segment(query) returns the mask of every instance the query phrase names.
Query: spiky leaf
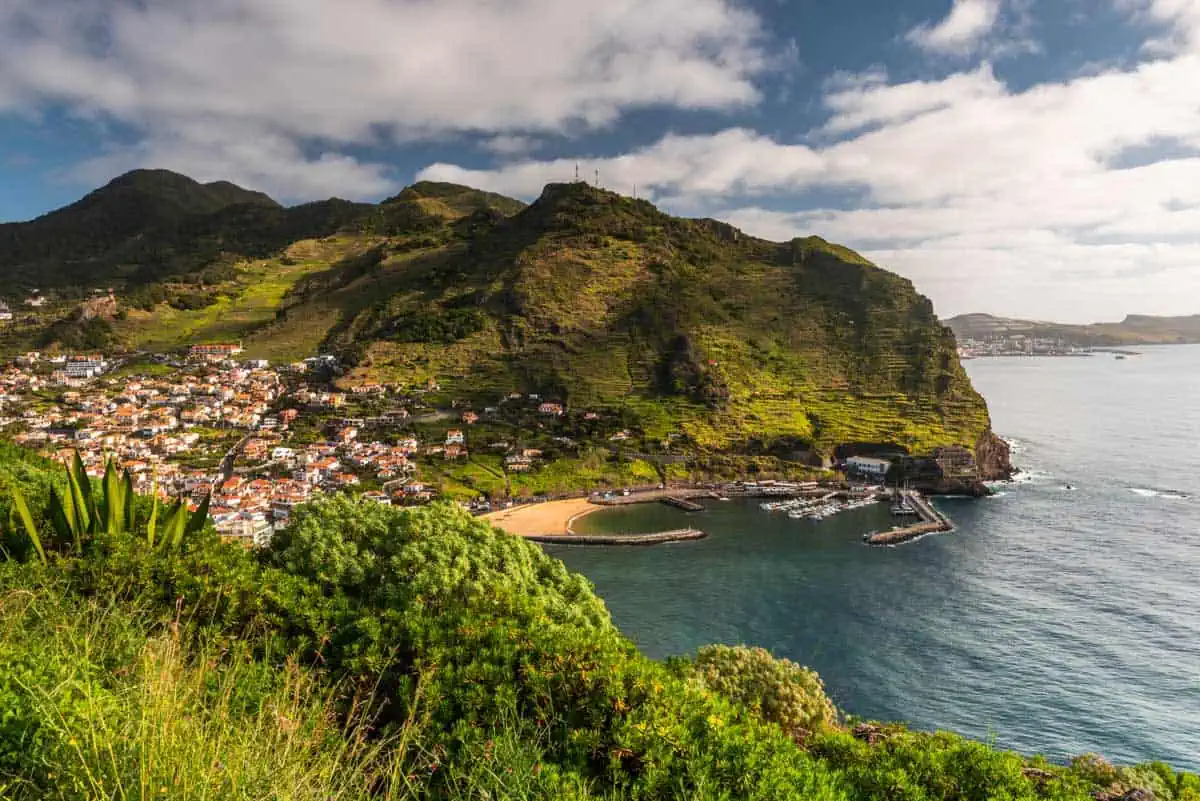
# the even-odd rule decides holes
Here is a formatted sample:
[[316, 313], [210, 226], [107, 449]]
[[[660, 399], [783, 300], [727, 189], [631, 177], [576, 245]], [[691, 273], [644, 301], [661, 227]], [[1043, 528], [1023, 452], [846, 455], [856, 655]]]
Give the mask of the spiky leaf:
[[51, 522], [58, 536], [63, 540], [74, 539], [78, 545], [78, 540], [75, 529], [71, 522], [67, 508], [71, 503], [68, 495], [66, 505], [55, 488], [51, 487], [50, 493], [49, 512]]
[[135, 526], [135, 498], [132, 477], [128, 470], [123, 471], [122, 485], [124, 516], [124, 527], [126, 531], [134, 532]]
[[68, 485], [71, 501], [72, 519], [71, 523], [73, 532], [93, 532], [96, 521], [94, 504], [91, 500], [90, 484], [84, 472], [82, 483], [79, 478], [80, 470], [67, 468]]
[[122, 490], [120, 478], [114, 460], [110, 458], [107, 462], [102, 484], [103, 490], [104, 522], [106, 531], [112, 534], [122, 533], [125, 518], [124, 509], [124, 496]]
[[151, 487], [152, 507], [147, 526], [147, 543], [150, 548], [154, 548], [159, 504], [156, 480]]
[[191, 516], [186, 527], [185, 536], [190, 537], [200, 532], [208, 519], [208, 513], [210, 504], [211, 494], [206, 495], [197, 509]]
[[46, 563], [46, 555], [39, 535], [26, 501], [19, 489], [14, 486], [12, 490], [13, 508], [16, 512], [41, 561]]
[[101, 518], [98, 512], [95, 496], [91, 482], [79, 452], [74, 451], [73, 468], [68, 470], [69, 474], [73, 474], [80, 491], [81, 508], [86, 509], [86, 514], [77, 515], [84, 526], [90, 533], [94, 533], [100, 522]]

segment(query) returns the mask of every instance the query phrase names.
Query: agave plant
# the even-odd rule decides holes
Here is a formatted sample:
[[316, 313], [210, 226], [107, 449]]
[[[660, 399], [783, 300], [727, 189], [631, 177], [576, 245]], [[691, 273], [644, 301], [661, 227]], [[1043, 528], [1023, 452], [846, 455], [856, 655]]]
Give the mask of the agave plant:
[[[73, 460], [65, 466], [67, 489], [61, 496], [56, 488], [51, 489], [49, 516], [55, 532], [61, 540], [71, 541], [74, 553], [82, 554], [86, 541], [101, 533], [116, 534], [127, 532], [136, 533], [138, 526], [132, 478], [128, 470], [119, 471], [114, 458], [107, 459], [98, 499], [79, 454], [75, 452]], [[166, 510], [164, 520], [159, 520], [160, 505], [156, 490], [152, 489], [153, 501], [143, 534], [149, 548], [178, 549], [185, 538], [200, 531], [208, 517], [209, 498], [205, 499], [193, 514], [181, 498]], [[12, 487], [13, 515], [20, 521], [40, 560], [46, 561], [45, 550], [27, 502], [20, 490]]]

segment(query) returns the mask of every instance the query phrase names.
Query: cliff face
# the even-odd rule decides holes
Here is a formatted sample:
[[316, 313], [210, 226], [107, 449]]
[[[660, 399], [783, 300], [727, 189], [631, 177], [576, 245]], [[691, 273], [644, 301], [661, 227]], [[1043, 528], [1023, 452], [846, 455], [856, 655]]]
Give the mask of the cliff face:
[[979, 437], [973, 449], [956, 446], [938, 448], [928, 455], [918, 455], [901, 460], [895, 480], [909, 482], [912, 487], [932, 494], [982, 496], [990, 494], [985, 482], [1010, 479], [1013, 474], [1009, 445], [988, 427]]

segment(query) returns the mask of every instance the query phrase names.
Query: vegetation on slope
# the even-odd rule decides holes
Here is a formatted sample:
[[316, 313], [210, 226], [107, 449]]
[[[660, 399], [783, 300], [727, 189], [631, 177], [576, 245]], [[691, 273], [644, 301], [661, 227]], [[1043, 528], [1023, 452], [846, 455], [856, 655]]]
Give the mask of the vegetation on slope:
[[[378, 205], [327, 203], [289, 209], [225, 186], [220, 191], [169, 175], [120, 180], [69, 208], [7, 232], [12, 249], [0, 258], [47, 279], [123, 280], [123, 310], [111, 320], [66, 320], [50, 328], [40, 344], [168, 348], [204, 340], [240, 338], [250, 355], [289, 360], [320, 349], [338, 351], [357, 366], [346, 381], [384, 380], [421, 388], [432, 378], [457, 397], [486, 405], [511, 392], [536, 393], [578, 408], [605, 410], [629, 420], [643, 442], [675, 438], [698, 453], [785, 454], [808, 460], [847, 448], [922, 451], [955, 444], [976, 452], [989, 438], [988, 411], [958, 363], [953, 336], [908, 281], [886, 272], [852, 251], [814, 236], [781, 244], [756, 239], [718, 221], [674, 219], [648, 204], [578, 183], [552, 186], [531, 206], [453, 184], [419, 183]], [[49, 217], [57, 227], [79, 220], [90, 249], [40, 249]], [[110, 236], [88, 236], [90, 218], [77, 205], [120, 217]], [[148, 205], [157, 210], [132, 230], [121, 215]]]
[[74, 204], [29, 222], [0, 224], [0, 264], [4, 264], [3, 289], [11, 294], [30, 288], [68, 293], [88, 288], [146, 284], [201, 269], [229, 258], [263, 258], [298, 240], [329, 235], [359, 220], [372, 207], [334, 199], [286, 209], [260, 193], [247, 191], [226, 182], [203, 185], [171, 172], [139, 170], [118, 178]]
[[[305, 508], [292, 527], [261, 555], [221, 543], [207, 530], [185, 537], [177, 548], [149, 548], [144, 531], [98, 533], [82, 545], [51, 545], [40, 560], [13, 526], [6, 531], [0, 584], [0, 793], [9, 799], [162, 798], [575, 798], [1076, 799], [1149, 787], [1164, 801], [1197, 801], [1200, 779], [1156, 764], [1122, 770], [1090, 758], [1063, 768], [943, 734], [918, 734], [894, 727], [843, 728], [813, 674], [754, 650], [717, 648], [665, 665], [647, 660], [617, 632], [587, 582], [524, 540], [505, 535], [449, 506], [404, 511], [337, 498]], [[59, 478], [37, 460], [7, 448], [0, 463], [0, 519], [9, 516], [14, 485], [35, 501], [29, 516], [47, 532], [47, 489]]]
[[579, 407], [631, 412], [651, 439], [681, 432], [700, 448], [754, 450], [784, 439], [825, 454], [846, 443], [894, 444], [918, 452], [953, 443], [973, 449], [989, 425], [986, 408], [959, 366], [952, 335], [937, 322], [930, 304], [905, 280], [873, 266], [859, 255], [814, 237], [781, 244], [755, 239], [716, 221], [669, 218], [648, 204], [578, 184], [552, 186], [531, 206], [398, 275], [389, 297], [379, 299], [329, 340], [359, 359], [358, 379], [383, 378], [420, 384], [430, 378], [483, 401], [511, 391], [534, 392]]

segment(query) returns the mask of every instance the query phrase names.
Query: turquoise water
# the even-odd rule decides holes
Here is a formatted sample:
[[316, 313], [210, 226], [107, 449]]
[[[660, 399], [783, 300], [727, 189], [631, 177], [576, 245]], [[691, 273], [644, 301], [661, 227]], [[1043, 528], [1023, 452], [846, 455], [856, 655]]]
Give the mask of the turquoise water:
[[816, 523], [763, 512], [752, 502], [710, 502], [705, 512], [689, 514], [657, 504], [602, 512], [579, 521], [580, 531], [659, 530], [694, 524], [711, 534], [707, 540], [646, 548], [548, 548], [594, 581], [621, 629], [653, 657], [682, 654], [710, 642], [755, 644], [818, 669], [839, 706], [855, 714], [955, 732], [1059, 759], [1094, 750], [1122, 763], [1160, 758], [1180, 768], [1200, 771], [1200, 347], [1151, 348], [1131, 359], [980, 359], [966, 363], [976, 386], [989, 401], [996, 431], [1015, 442], [1014, 459], [1028, 474], [989, 500], [939, 500], [960, 529], [894, 548], [872, 549], [859, 543], [861, 532], [891, 524], [884, 506], [865, 509]]

